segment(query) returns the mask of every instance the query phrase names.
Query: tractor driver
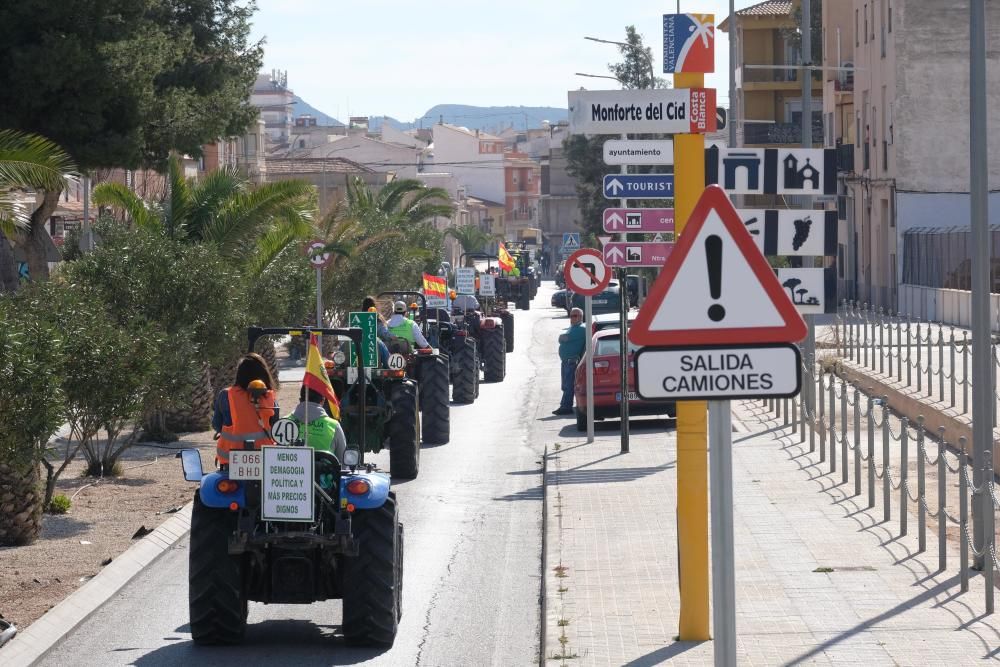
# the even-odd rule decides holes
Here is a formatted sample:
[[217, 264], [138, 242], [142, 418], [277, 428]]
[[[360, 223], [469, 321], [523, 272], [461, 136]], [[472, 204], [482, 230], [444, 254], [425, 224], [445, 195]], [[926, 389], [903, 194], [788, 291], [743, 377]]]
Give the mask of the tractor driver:
[[407, 317], [407, 305], [402, 301], [395, 301], [393, 308], [393, 316], [388, 320], [387, 325], [390, 335], [408, 341], [411, 347], [427, 348], [431, 347], [421, 332], [419, 326], [412, 320]]

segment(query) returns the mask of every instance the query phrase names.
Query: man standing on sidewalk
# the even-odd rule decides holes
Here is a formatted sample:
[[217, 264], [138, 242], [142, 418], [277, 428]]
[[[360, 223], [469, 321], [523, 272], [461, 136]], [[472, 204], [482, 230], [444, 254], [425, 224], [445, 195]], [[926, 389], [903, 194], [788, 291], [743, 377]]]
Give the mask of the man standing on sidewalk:
[[572, 308], [570, 312], [570, 325], [559, 337], [559, 354], [561, 361], [561, 378], [562, 398], [559, 408], [552, 413], [555, 415], [573, 415], [574, 387], [575, 370], [585, 351], [587, 333], [583, 321], [583, 311], [579, 308]]

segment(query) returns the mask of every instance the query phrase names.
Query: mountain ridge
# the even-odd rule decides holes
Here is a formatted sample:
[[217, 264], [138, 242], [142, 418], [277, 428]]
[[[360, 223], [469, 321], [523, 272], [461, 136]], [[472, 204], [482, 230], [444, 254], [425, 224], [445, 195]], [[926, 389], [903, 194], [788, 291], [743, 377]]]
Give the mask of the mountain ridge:
[[[429, 128], [440, 121], [474, 130], [493, 132], [499, 132], [510, 127], [520, 130], [541, 127], [544, 120], [554, 123], [568, 119], [568, 112], [565, 108], [541, 106], [508, 105], [504, 106], [482, 106], [458, 104], [437, 104], [412, 122], [401, 121], [391, 116], [370, 116], [369, 121], [369, 130], [379, 131], [384, 123], [402, 131], [417, 128]], [[307, 114], [317, 117], [317, 124], [324, 126], [344, 126], [343, 122], [313, 107], [296, 95], [293, 106], [295, 116]]]

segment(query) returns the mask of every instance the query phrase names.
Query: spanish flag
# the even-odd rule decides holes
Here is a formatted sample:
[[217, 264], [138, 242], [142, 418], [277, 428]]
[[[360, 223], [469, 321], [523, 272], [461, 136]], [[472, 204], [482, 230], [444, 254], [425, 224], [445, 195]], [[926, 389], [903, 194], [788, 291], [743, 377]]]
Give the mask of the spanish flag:
[[498, 246], [498, 262], [502, 270], [506, 272], [510, 272], [514, 269], [515, 263], [514, 259], [508, 252], [504, 245], [501, 241]]
[[446, 278], [423, 273], [423, 285], [425, 296], [430, 297], [446, 298], [447, 285], [446, 284]]
[[323, 395], [328, 401], [333, 418], [340, 420], [339, 402], [336, 396], [326, 371], [319, 348], [319, 338], [316, 333], [311, 333], [305, 372], [303, 379], [303, 384], [306, 388], [311, 389]]

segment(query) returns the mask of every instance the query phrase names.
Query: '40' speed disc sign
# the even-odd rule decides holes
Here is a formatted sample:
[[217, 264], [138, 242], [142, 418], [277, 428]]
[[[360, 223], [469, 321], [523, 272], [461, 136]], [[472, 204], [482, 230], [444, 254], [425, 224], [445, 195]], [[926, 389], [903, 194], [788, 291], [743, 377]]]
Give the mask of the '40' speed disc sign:
[[602, 252], [591, 248], [585, 248], [575, 252], [567, 259], [564, 270], [564, 275], [567, 287], [575, 293], [587, 296], [593, 296], [603, 291], [610, 282], [611, 271], [604, 262]]

